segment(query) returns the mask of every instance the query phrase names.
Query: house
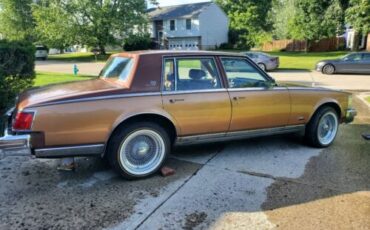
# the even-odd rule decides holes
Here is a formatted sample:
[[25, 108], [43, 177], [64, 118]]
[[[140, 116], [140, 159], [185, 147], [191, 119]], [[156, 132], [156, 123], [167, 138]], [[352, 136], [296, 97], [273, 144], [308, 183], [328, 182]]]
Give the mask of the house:
[[[346, 28], [346, 30], [344, 36], [346, 40], [346, 48], [351, 49], [352, 49], [355, 43], [355, 30], [351, 27], [347, 25]], [[361, 50], [365, 50], [370, 51], [370, 32], [369, 34], [363, 35], [359, 35], [358, 40], [359, 38], [358, 49]]]
[[149, 30], [152, 38], [160, 49], [177, 49], [186, 50], [209, 49], [213, 49], [223, 43], [228, 43], [228, 38], [229, 22], [227, 16], [221, 8], [216, 3], [210, 2], [206, 2], [204, 3], [186, 4], [149, 9], [148, 12], [149, 18], [151, 22]]

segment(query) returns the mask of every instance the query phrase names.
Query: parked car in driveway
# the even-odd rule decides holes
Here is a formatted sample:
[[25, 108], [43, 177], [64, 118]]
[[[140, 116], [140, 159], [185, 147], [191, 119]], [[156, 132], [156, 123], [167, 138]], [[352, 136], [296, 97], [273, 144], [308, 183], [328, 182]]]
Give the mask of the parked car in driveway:
[[44, 46], [36, 46], [36, 50], [35, 55], [36, 59], [39, 59], [46, 60], [48, 56], [48, 48]]
[[254, 61], [262, 70], [267, 71], [274, 70], [278, 68], [279, 66], [279, 57], [269, 55], [269, 54], [261, 52], [255, 52], [249, 51], [251, 52], [242, 52], [243, 55], [245, 55]]
[[352, 121], [356, 113], [351, 104], [351, 97], [349, 93], [321, 88], [315, 88], [278, 84], [268, 75], [249, 59], [239, 54], [211, 52], [140, 51], [112, 55], [103, 69], [99, 79], [31, 89], [21, 94], [14, 108], [7, 113], [7, 124], [4, 138], [0, 138], [0, 147], [7, 156], [14, 156], [18, 154], [16, 150], [30, 150], [28, 153], [40, 158], [50, 158], [84, 156], [99, 156], [107, 158], [114, 169], [125, 178], [141, 178], [153, 174], [160, 168], [173, 145], [183, 145], [210, 142], [214, 142], [294, 132], [304, 132], [307, 142], [316, 147], [327, 147], [333, 143], [340, 123]]
[[370, 53], [368, 52], [359, 52], [355, 53], [352, 53], [347, 55], [342, 58], [330, 60], [327, 60], [319, 61], [316, 65], [315, 69], [320, 72], [324, 74], [345, 73], [361, 73], [370, 74]]

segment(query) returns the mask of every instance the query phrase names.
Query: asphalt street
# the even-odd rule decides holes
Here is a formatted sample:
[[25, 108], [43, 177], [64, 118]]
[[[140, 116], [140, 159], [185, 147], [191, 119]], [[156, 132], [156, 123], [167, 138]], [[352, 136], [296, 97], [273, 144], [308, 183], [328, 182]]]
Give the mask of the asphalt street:
[[120, 178], [98, 158], [78, 158], [78, 167], [76, 172], [59, 172], [57, 168], [58, 160], [35, 159], [24, 157], [10, 157], [0, 160], [0, 229], [277, 229], [370, 229], [370, 142], [362, 139], [361, 134], [370, 131], [370, 108], [364, 101], [354, 97], [354, 104], [360, 114], [353, 124], [341, 126], [335, 143], [327, 149], [319, 149], [308, 147], [304, 144], [300, 135], [284, 135], [221, 143], [175, 148], [165, 164], [176, 170], [176, 174], [168, 177], [157, 175], [140, 181], [127, 181]]

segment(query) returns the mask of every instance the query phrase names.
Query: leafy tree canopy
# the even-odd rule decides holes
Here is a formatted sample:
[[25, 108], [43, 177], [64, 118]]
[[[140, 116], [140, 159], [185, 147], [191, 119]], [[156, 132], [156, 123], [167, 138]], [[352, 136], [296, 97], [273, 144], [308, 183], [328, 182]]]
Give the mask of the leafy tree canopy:
[[369, 0], [350, 0], [349, 3], [349, 7], [346, 12], [346, 20], [356, 31], [357, 32], [364, 35], [370, 32], [370, 4]]
[[293, 18], [288, 24], [288, 28], [290, 36], [295, 39], [306, 40], [312, 41], [313, 40], [318, 40], [322, 38], [335, 36], [343, 32], [344, 26], [344, 10], [339, 0], [296, 0], [295, 3], [295, 13]]
[[35, 35], [33, 30], [35, 26], [35, 23], [32, 16], [31, 5], [34, 0], [0, 0], [0, 33], [8, 39], [11, 40], [22, 40], [33, 41]]
[[253, 46], [259, 43], [266, 37], [266, 33], [271, 29], [271, 25], [268, 20], [268, 15], [272, 4], [272, 0], [261, 0], [257, 1], [251, 0], [238, 1], [232, 0], [215, 0], [221, 6], [228, 16], [230, 21], [230, 42], [236, 44], [240, 48], [248, 48]]

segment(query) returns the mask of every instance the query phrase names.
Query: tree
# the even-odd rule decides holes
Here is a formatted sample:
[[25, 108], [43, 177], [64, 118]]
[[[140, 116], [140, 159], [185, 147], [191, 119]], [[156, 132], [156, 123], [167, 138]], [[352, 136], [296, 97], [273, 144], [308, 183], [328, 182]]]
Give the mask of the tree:
[[[7, 108], [14, 105], [14, 101], [17, 95], [24, 90], [32, 86], [35, 75], [34, 69], [35, 53], [35, 47], [29, 42], [12, 41], [0, 40], [0, 114], [3, 114]], [[0, 121], [1, 124], [1, 118]]]
[[50, 47], [57, 48], [62, 52], [68, 46], [73, 44], [76, 40], [76, 30], [72, 22], [72, 17], [63, 10], [59, 1], [57, 0], [42, 0], [36, 5], [35, 3], [32, 7], [33, 16], [36, 23], [36, 27], [35, 29], [39, 37], [38, 41]]
[[289, 39], [291, 38], [289, 29], [287, 25], [292, 22], [291, 21], [294, 17], [296, 10], [295, 6], [297, 0], [274, 0], [273, 3], [271, 13], [271, 21], [273, 25], [273, 38], [276, 39]]
[[337, 0], [296, 0], [295, 3], [295, 12], [294, 16], [288, 24], [289, 35], [294, 39], [303, 40], [308, 40], [308, 50], [312, 41], [319, 40], [323, 38], [332, 37], [336, 36], [342, 33], [344, 29], [344, 10], [341, 1]]
[[0, 31], [3, 36], [9, 40], [21, 40], [34, 41], [35, 37], [33, 30], [35, 26], [35, 23], [32, 16], [31, 5], [34, 0], [0, 0]]
[[271, 29], [271, 24], [268, 20], [268, 15], [271, 8], [272, 0], [261, 0], [257, 1], [251, 0], [238, 1], [230, 0], [215, 0], [221, 6], [228, 16], [230, 21], [230, 42], [234, 43], [240, 48], [249, 48], [259, 44], [263, 40], [265, 39], [267, 34]]
[[370, 4], [368, 0], [350, 0], [349, 3], [349, 7], [346, 11], [346, 21], [352, 26], [355, 31], [355, 41], [353, 45], [353, 49], [356, 50], [358, 49], [359, 39], [359, 35], [365, 35], [369, 33], [370, 31]]
[[70, 0], [68, 1], [60, 1], [62, 9], [65, 10], [66, 14], [71, 15], [72, 24], [77, 31], [77, 36], [80, 44], [86, 44], [92, 47], [98, 47], [104, 55], [106, 45], [122, 45], [123, 38], [132, 32], [136, 28], [146, 27], [146, 4], [145, 0], [94, 0]]

